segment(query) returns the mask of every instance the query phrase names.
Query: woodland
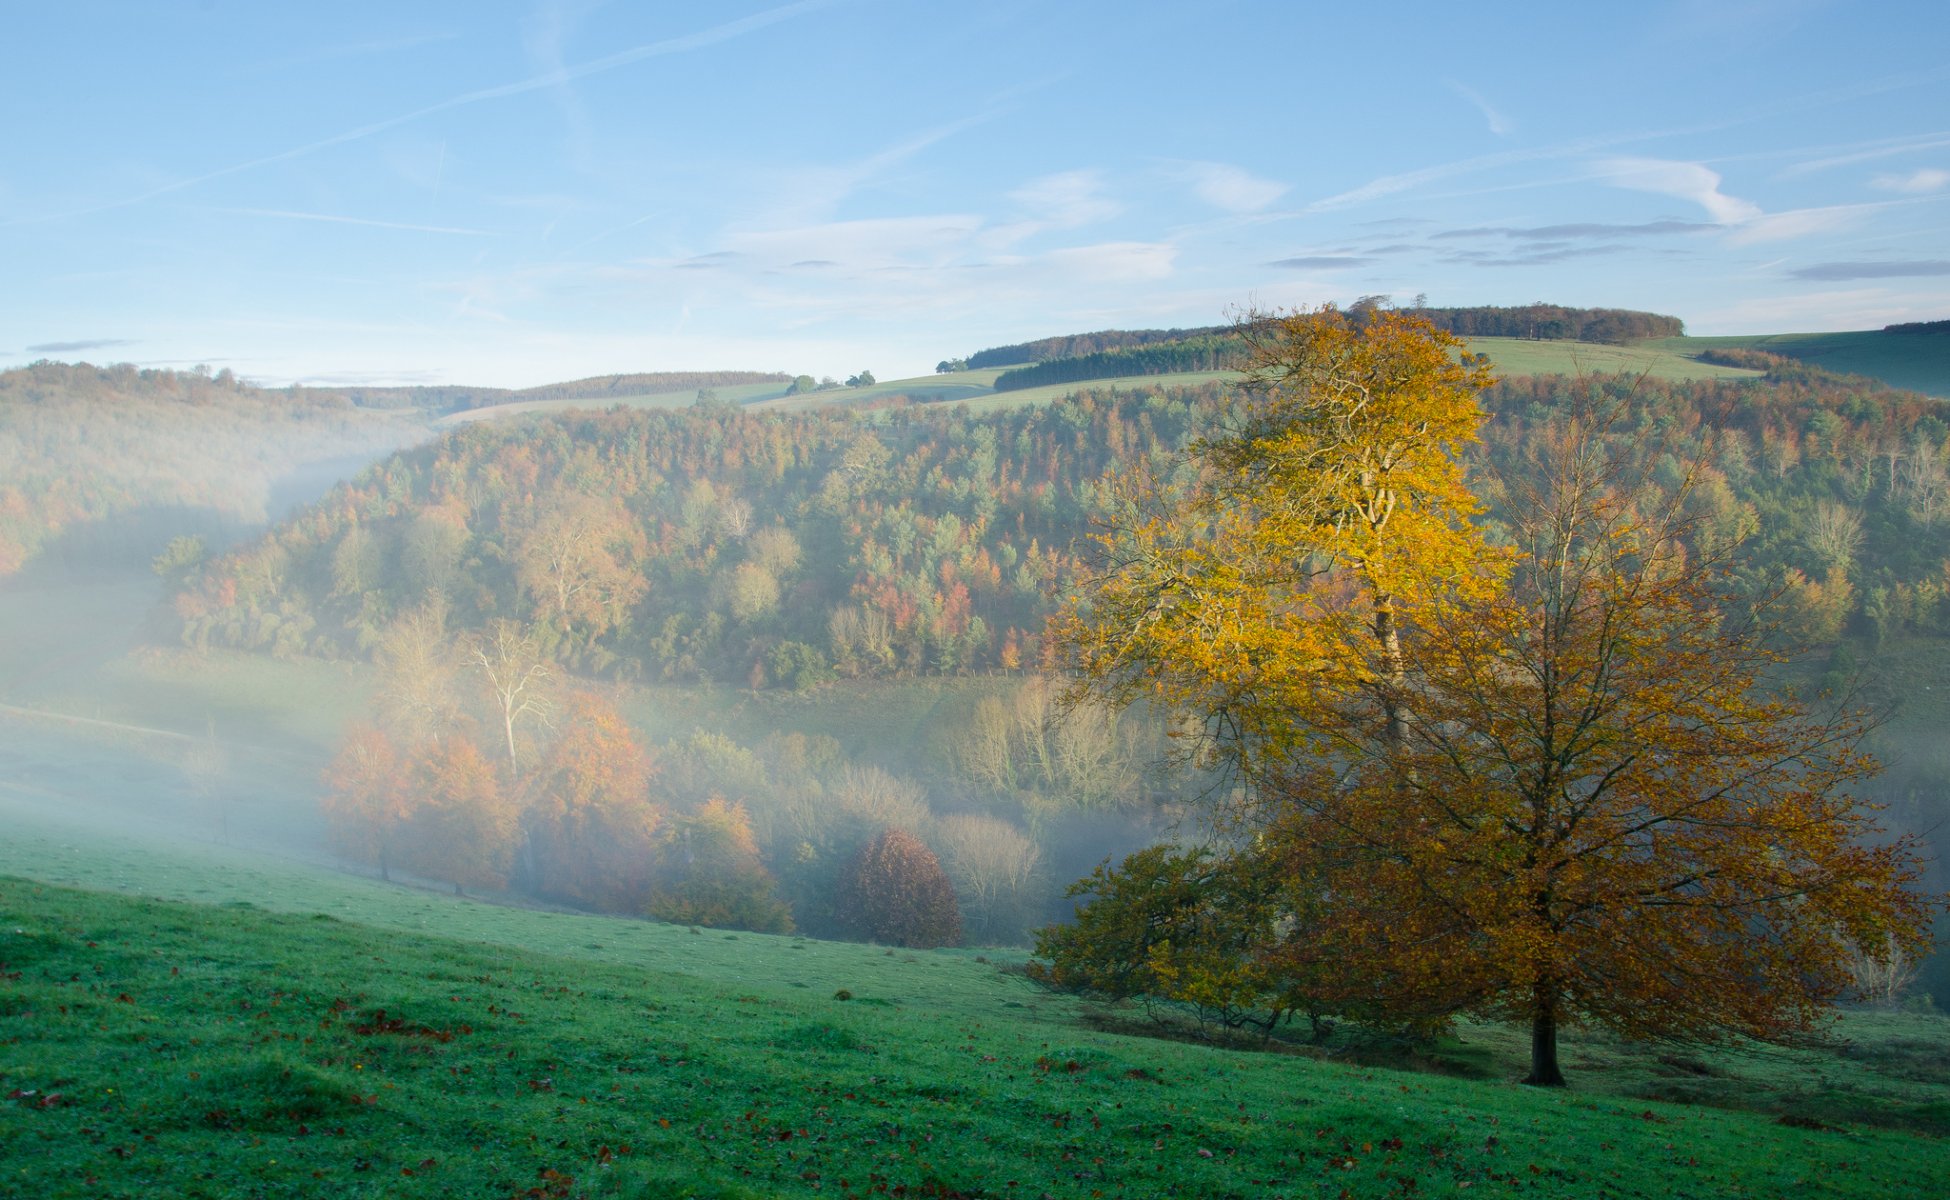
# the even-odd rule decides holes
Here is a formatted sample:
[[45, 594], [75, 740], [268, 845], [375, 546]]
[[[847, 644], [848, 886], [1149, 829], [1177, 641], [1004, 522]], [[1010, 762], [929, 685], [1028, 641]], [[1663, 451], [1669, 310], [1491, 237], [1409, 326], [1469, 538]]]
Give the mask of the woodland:
[[[698, 376], [699, 403], [684, 409], [601, 407], [651, 376], [585, 381], [590, 408], [462, 424], [416, 446], [391, 397], [261, 392], [223, 376], [42, 364], [7, 374], [0, 525], [17, 565], [106, 516], [238, 502], [203, 484], [247, 437], [293, 446], [291, 462], [316, 461], [320, 446], [402, 447], [256, 538], [238, 542], [225, 523], [183, 525], [156, 559], [185, 646], [368, 665], [376, 684], [365, 720], [346, 735], [324, 776], [325, 816], [341, 860], [385, 875], [691, 924], [928, 944], [1017, 942], [1063, 913], [1078, 843], [1121, 854], [1166, 836], [1178, 839], [1078, 884], [1080, 899], [1141, 895], [1134, 909], [1097, 908], [1103, 920], [1187, 921], [1211, 956], [1191, 964], [1150, 943], [1124, 956], [1122, 983], [1073, 973], [1067, 984], [1105, 995], [1147, 995], [1173, 1013], [1242, 1028], [1308, 1015], [1410, 1025], [1487, 1004], [1324, 1003], [1273, 980], [1244, 952], [1297, 901], [1258, 865], [1223, 852], [1240, 828], [1208, 823], [1212, 798], [1239, 783], [1223, 760], [1189, 754], [1185, 706], [1075, 690], [1075, 641], [1051, 628], [1102, 573], [1100, 533], [1129, 510], [1131, 480], [1180, 489], [1197, 479], [1208, 438], [1251, 415], [1250, 390], [1222, 381], [1181, 388], [1122, 377], [1047, 403], [985, 410], [891, 399], [778, 412], [717, 402], [708, 389], [733, 375]], [[1885, 709], [1902, 700], [1872, 668], [1884, 648], [1950, 636], [1950, 471], [1941, 401], [1754, 351], [1720, 350], [1761, 379], [1681, 382], [1634, 376], [1478, 378], [1482, 425], [1456, 444], [1456, 467], [1481, 506], [1468, 519], [1488, 547], [1516, 546], [1523, 522], [1511, 499], [1543, 478], [1538, 450], [1582, 414], [1606, 412], [1591, 445], [1642, 462], [1640, 486], [1679, 499], [1673, 545], [1720, 570], [1716, 604], [1767, 607], [1773, 619], [1758, 652], [1805, 651], [1765, 675], [1812, 695], [1849, 689]], [[710, 727], [652, 741], [633, 724], [632, 688], [728, 689], [746, 695], [854, 696], [899, 684], [938, 689], [945, 732], [922, 747], [781, 731], [740, 741]], [[1032, 347], [1078, 361], [1238, 347], [1246, 366], [1258, 351], [1239, 332], [1098, 333]], [[1859, 784], [1901, 830], [1929, 830], [1944, 783], [1928, 760]], [[113, 466], [170, 421], [174, 467], [148, 478]], [[92, 492], [69, 494], [69, 470], [33, 476], [34, 463], [89, 462]], [[1426, 310], [1437, 330], [1489, 310]], [[1605, 328], [1587, 313], [1533, 337]], [[1392, 315], [1373, 305], [1349, 314], [1356, 330]], [[474, 401], [444, 394], [418, 399], [447, 409]]]

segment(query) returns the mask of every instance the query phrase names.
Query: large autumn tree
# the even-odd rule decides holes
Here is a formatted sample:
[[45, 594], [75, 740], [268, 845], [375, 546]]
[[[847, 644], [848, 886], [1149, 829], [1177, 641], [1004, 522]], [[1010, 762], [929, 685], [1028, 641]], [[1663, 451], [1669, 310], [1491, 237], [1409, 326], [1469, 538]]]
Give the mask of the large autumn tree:
[[1491, 554], [1465, 523], [1472, 508], [1453, 457], [1478, 418], [1447, 338], [1409, 318], [1384, 313], [1361, 331], [1331, 312], [1288, 318], [1260, 343], [1269, 388], [1237, 429], [1200, 446], [1188, 531], [1169, 542], [1142, 524], [1108, 538], [1113, 569], [1067, 629], [1086, 677], [1127, 698], [1147, 688], [1207, 722], [1218, 751], [1239, 770], [1254, 835], [1236, 852], [1276, 863], [1295, 911], [1276, 937], [1246, 948], [1274, 990], [1303, 985], [1306, 1007], [1428, 1024], [1466, 1013], [1521, 1019], [1533, 1029], [1532, 1083], [1558, 1085], [1557, 1028], [1584, 1019], [1649, 1037], [1776, 1036], [1808, 1027], [1846, 983], [1853, 947], [1922, 944], [1930, 904], [1911, 890], [1916, 862], [1908, 844], [1885, 842], [1845, 789], [1875, 768], [1857, 749], [1864, 727], [1845, 713], [1818, 714], [1765, 691], [1774, 658], [1765, 621], [1733, 606], [1717, 564], [1690, 551], [1685, 538], [1686, 481], [1663, 488], [1603, 453], [1598, 421], [1575, 417], [1551, 432], [1526, 479], [1503, 497], [1513, 553]]
[[1141, 476], [1124, 481], [1112, 531], [1102, 538], [1102, 569], [1054, 627], [1092, 687], [1124, 703], [1147, 697], [1203, 719], [1208, 736], [1200, 748], [1238, 770], [1248, 787], [1268, 767], [1312, 748], [1310, 714], [1359, 704], [1380, 715], [1390, 736], [1401, 733], [1405, 679], [1404, 624], [1492, 581], [1491, 556], [1469, 519], [1480, 506], [1464, 483], [1460, 456], [1484, 420], [1475, 395], [1491, 382], [1486, 370], [1460, 354], [1462, 343], [1416, 316], [1377, 311], [1360, 323], [1329, 309], [1248, 319], [1242, 328], [1253, 355], [1244, 395], [1214, 434], [1195, 441], [1177, 483]]

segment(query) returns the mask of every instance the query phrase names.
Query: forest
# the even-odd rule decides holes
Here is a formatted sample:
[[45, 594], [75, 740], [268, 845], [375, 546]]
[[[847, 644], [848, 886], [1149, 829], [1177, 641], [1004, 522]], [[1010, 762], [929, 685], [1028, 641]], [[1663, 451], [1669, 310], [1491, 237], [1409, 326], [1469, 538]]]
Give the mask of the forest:
[[361, 458], [419, 439], [421, 427], [398, 417], [364, 411], [344, 396], [305, 390], [269, 392], [241, 382], [228, 369], [179, 371], [39, 362], [0, 374], [0, 577], [11, 575], [66, 536], [87, 538], [87, 546], [61, 547], [62, 554], [120, 555], [145, 544], [159, 532], [217, 536], [283, 515], [270, 510], [272, 484], [306, 465]]
[[[977, 415], [958, 407], [906, 405], [866, 414], [836, 408], [785, 414], [719, 409], [587, 412], [461, 429], [381, 463], [293, 521], [193, 573], [177, 601], [185, 641], [322, 657], [368, 657], [390, 623], [438, 590], [462, 629], [505, 618], [534, 626], [552, 661], [595, 676], [804, 688], [835, 677], [902, 677], [1035, 668], [1050, 599], [1077, 570], [1075, 543], [1105, 503], [1105, 474], [1143, 462], [1163, 464], [1227, 410], [1229, 391], [1214, 385], [1086, 390], [1055, 404]], [[1701, 537], [1739, 543], [1738, 567], [1753, 589], [1783, 582], [1813, 643], [1949, 632], [1950, 480], [1941, 402], [1772, 356], [1724, 352], [1771, 371], [1762, 382], [1511, 377], [1484, 393], [1483, 462], [1514, 462], [1541, 423], [1582, 389], [1619, 393], [1629, 400], [1630, 439], [1659, 434], [1672, 455], [1709, 452]]]
[[[921, 844], [894, 859], [905, 880], [950, 879], [964, 937], [1011, 941], [1055, 911], [1062, 882], [1085, 870], [1062, 847], [1132, 845], [1211, 783], [1196, 774], [1146, 775], [1144, 765], [1169, 757], [1168, 726], [1145, 711], [1086, 706], [1063, 720], [1046, 620], [1091, 568], [1085, 535], [1117, 505], [1112, 475], [1174, 476], [1197, 438], [1236, 419], [1236, 390], [1217, 383], [1191, 388], [1124, 386], [994, 413], [916, 404], [773, 414], [705, 404], [686, 409], [587, 411], [465, 426], [385, 460], [257, 541], [218, 556], [166, 555], [184, 641], [296, 657], [372, 660], [382, 681], [370, 725], [349, 737], [331, 774], [331, 820], [346, 860], [471, 888], [508, 888], [570, 904], [703, 923], [868, 937], [842, 899], [878, 830], [901, 827]], [[1846, 686], [1883, 643], [1950, 635], [1950, 482], [1940, 401], [1770, 357], [1764, 381], [1675, 382], [1624, 377], [1500, 379], [1480, 397], [1488, 416], [1466, 469], [1522, 477], [1538, 441], [1570, 407], [1599, 400], [1617, 407], [1614, 444], [1657, 449], [1648, 476], [1670, 487], [1694, 464], [1686, 496], [1695, 551], [1726, 555], [1737, 594], [1777, 597], [1787, 636], [1816, 650], [1804, 669], [1816, 687]], [[783, 734], [744, 744], [708, 729], [653, 745], [634, 734], [600, 681], [689, 684], [764, 692], [924, 680], [986, 682], [952, 706], [951, 732], [906, 751]], [[1927, 826], [1942, 781], [1915, 763], [1876, 785], [1905, 829]], [[1504, 518], [1493, 495], [1482, 527], [1495, 541]]]

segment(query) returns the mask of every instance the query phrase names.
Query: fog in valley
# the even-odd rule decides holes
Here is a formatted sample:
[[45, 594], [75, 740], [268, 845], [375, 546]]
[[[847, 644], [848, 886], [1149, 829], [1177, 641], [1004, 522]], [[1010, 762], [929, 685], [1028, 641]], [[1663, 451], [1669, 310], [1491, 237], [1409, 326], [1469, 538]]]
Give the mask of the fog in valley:
[[[516, 601], [509, 618], [463, 613], [447, 593], [467, 594], [462, 559], [481, 564], [464, 531], [441, 567], [413, 557], [427, 526], [409, 513], [374, 523], [391, 545], [373, 552], [361, 585], [389, 598], [362, 644], [262, 639], [248, 649], [215, 645], [184, 600], [274, 527], [301, 529], [348, 505], [344, 484], [399, 449], [448, 437], [421, 414], [171, 374], [142, 379], [80, 366], [27, 384], [46, 417], [65, 404], [61, 433], [18, 423], [6, 477], [53, 491], [99, 479], [101, 496], [6, 527], [23, 561], [0, 582], [0, 803], [25, 860], [0, 867], [85, 886], [159, 886], [92, 876], [89, 839], [166, 848], [173, 857], [246, 853], [295, 871], [341, 871], [504, 903], [843, 937], [876, 936], [842, 912], [843, 873], [884, 830], [911, 832], [952, 881], [960, 927], [948, 940], [1022, 946], [1033, 928], [1068, 915], [1063, 889], [1102, 862], [1169, 836], [1203, 836], [1204, 811], [1188, 803], [1213, 783], [1165, 764], [1170, 747], [1157, 720], [1092, 704], [1066, 708], [1060, 682], [1022, 666], [974, 674], [935, 667], [764, 678], [774, 634], [752, 642], [756, 675], [715, 665], [658, 681], [639, 663], [599, 664], [574, 644], [580, 615], [540, 593]], [[699, 598], [777, 629], [778, 583], [756, 578], [759, 561], [791, 582], [801, 550], [733, 497], [703, 502], [697, 486], [663, 490], [734, 563]], [[472, 769], [478, 794], [438, 819], [401, 815]], [[589, 829], [550, 824], [550, 808], [572, 795], [587, 805]], [[845, 463], [823, 463], [819, 476], [845, 481]], [[1040, 604], [1039, 583], [1025, 580], [1020, 598]], [[313, 568], [286, 558], [277, 569], [298, 576]], [[532, 418], [505, 417], [521, 439]], [[252, 620], [274, 629], [276, 604]], [[382, 742], [383, 767], [360, 757]], [[198, 895], [192, 866], [179, 891]]]

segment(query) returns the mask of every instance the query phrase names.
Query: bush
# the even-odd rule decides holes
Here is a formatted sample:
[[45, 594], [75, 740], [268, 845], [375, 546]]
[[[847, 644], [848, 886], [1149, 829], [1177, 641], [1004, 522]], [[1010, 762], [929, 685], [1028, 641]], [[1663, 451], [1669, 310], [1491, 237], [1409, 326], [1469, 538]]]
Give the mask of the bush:
[[842, 875], [836, 898], [836, 909], [843, 914], [852, 932], [878, 942], [914, 948], [929, 948], [960, 943], [961, 923], [955, 892], [936, 855], [918, 838], [904, 830], [889, 827], [862, 849]]

